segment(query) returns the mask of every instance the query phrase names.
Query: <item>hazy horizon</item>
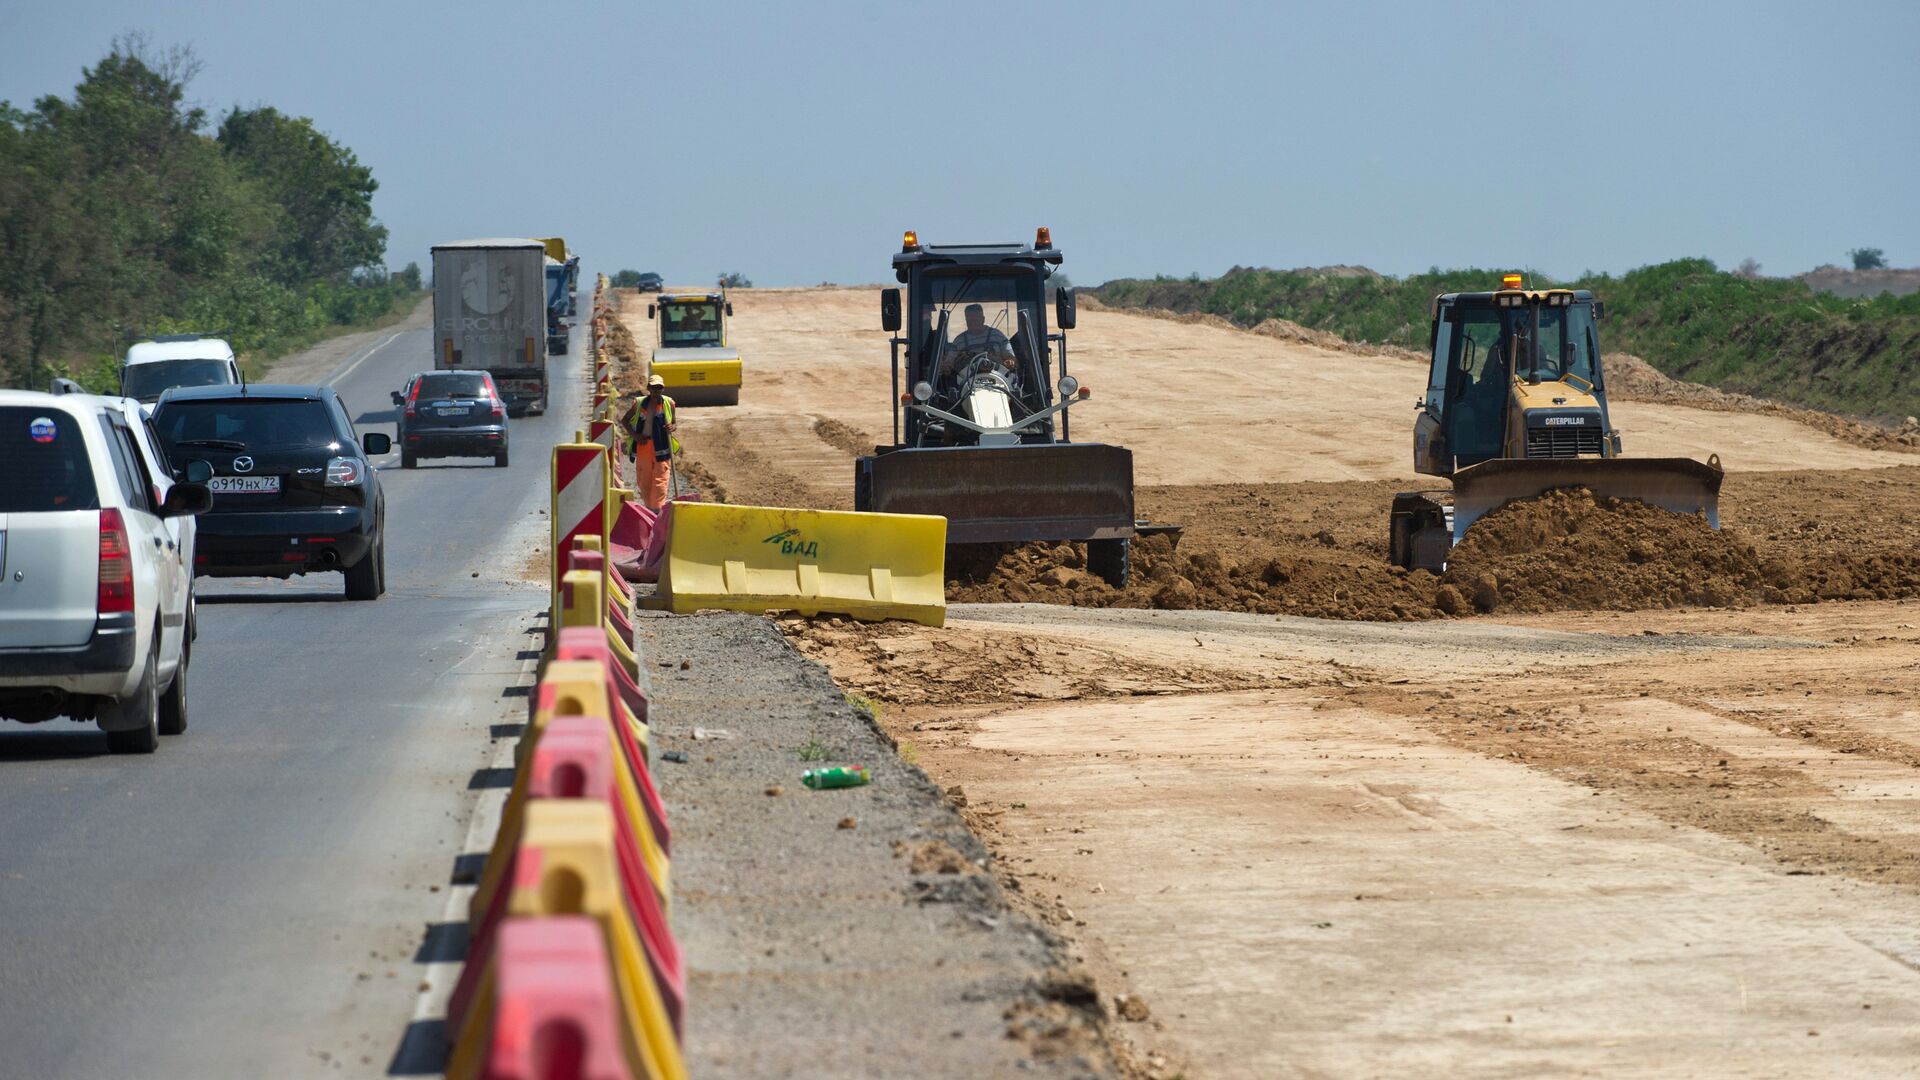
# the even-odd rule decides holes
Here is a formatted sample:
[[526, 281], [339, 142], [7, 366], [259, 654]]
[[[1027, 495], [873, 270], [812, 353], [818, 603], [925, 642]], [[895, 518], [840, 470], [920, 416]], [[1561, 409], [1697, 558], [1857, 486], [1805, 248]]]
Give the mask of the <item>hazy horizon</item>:
[[1920, 221], [1910, 193], [1920, 154], [1920, 84], [1908, 55], [1920, 35], [1920, 5], [1862, 1], [1809, 12], [1788, 4], [1617, 5], [1560, 14], [1533, 6], [1354, 4], [1335, 7], [983, 4], [958, 13], [873, 2], [717, 5], [689, 14], [565, 5], [553, 19], [500, 0], [455, 5], [338, 3], [321, 15], [223, 0], [165, 13], [125, 0], [36, 5], [0, 0], [0, 97], [23, 109], [45, 94], [65, 97], [117, 34], [143, 30], [157, 49], [190, 44], [203, 66], [188, 95], [211, 113], [263, 104], [309, 118], [374, 170], [391, 267], [425, 261], [429, 244], [476, 235], [565, 235], [593, 270], [648, 269], [685, 282], [739, 270], [761, 285], [880, 282], [905, 227], [931, 242], [1017, 240], [1048, 224], [1076, 281], [1343, 264], [1395, 275], [1462, 266], [1532, 268], [1562, 278], [1703, 255], [1730, 269], [1749, 257], [1777, 277], [1846, 262], [1849, 247], [1881, 247], [1892, 266], [1920, 264]]

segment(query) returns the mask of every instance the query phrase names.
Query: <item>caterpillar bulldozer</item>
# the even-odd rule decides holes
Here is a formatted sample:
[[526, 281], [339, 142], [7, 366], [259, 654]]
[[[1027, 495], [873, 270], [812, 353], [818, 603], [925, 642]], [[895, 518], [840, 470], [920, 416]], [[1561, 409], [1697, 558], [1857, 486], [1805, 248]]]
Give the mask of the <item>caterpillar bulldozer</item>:
[[1054, 289], [1054, 333], [1047, 326], [1047, 280], [1064, 259], [1043, 226], [1032, 244], [923, 245], [911, 230], [891, 261], [899, 288], [882, 291], [882, 325], [890, 334], [894, 404], [892, 442], [855, 461], [855, 510], [944, 516], [949, 544], [1055, 541], [1085, 542], [1088, 569], [1119, 588], [1127, 581], [1131, 540], [1136, 533], [1132, 452], [1122, 447], [1070, 441], [1069, 409], [1089, 398], [1091, 391], [1067, 371], [1066, 331], [1076, 327], [1076, 303], [1070, 286]]
[[667, 289], [647, 308], [648, 318], [658, 320], [657, 344], [651, 355], [650, 374], [659, 375], [677, 406], [737, 406], [742, 382], [742, 365], [739, 351], [728, 344], [726, 321], [732, 314], [732, 305], [723, 291], [700, 289]]
[[1433, 301], [1430, 331], [1431, 374], [1414, 428], [1414, 465], [1418, 473], [1451, 478], [1451, 502], [1443, 491], [1397, 493], [1390, 514], [1390, 555], [1396, 566], [1441, 571], [1451, 548], [1482, 515], [1509, 502], [1560, 488], [1585, 487], [1599, 496], [1634, 500], [1682, 513], [1702, 515], [1718, 529], [1718, 497], [1724, 475], [1716, 454], [1705, 463], [1685, 458], [1623, 458], [1620, 433], [1610, 424], [1598, 334], [1605, 307], [1589, 290], [1528, 290], [1521, 275], [1509, 274], [1495, 291], [1443, 294]]

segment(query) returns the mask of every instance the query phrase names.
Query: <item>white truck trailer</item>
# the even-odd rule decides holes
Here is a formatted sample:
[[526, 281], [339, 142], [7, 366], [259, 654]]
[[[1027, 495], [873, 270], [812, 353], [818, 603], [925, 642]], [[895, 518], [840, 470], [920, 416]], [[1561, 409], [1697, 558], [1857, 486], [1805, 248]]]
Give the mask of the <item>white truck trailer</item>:
[[510, 413], [545, 412], [548, 401], [545, 247], [538, 239], [492, 238], [437, 245], [432, 248], [435, 355], [436, 370], [488, 370]]

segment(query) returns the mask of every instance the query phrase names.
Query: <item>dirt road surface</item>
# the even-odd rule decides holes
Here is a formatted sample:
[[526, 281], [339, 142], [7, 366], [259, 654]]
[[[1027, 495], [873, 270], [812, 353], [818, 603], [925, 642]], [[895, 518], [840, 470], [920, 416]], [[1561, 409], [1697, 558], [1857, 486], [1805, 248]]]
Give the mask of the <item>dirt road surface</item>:
[[[1045, 604], [955, 603], [945, 630], [783, 618], [787, 636], [849, 690], [886, 703], [884, 722], [990, 846], [1003, 891], [1087, 957], [1104, 1006], [1151, 1075], [1908, 1075], [1920, 1073], [1920, 713], [1919, 469], [1912, 454], [1870, 449], [1782, 416], [1625, 401], [1613, 409], [1634, 455], [1719, 455], [1729, 468], [1722, 536], [1621, 539], [1590, 509], [1560, 508], [1537, 553], [1492, 551], [1484, 606], [1464, 581], [1462, 618], [1444, 618], [1439, 579], [1384, 568], [1385, 498], [1411, 478], [1408, 429], [1424, 373], [1418, 364], [1172, 320], [1088, 310], [1072, 340], [1072, 369], [1095, 390], [1073, 430], [1134, 448], [1142, 511], [1188, 529], [1136, 593], [1101, 595], [1064, 551], [1024, 549], [957, 572], [949, 599], [1033, 598]], [[700, 482], [729, 501], [848, 508], [853, 454], [889, 430], [886, 348], [872, 288], [736, 292], [735, 340], [747, 362], [742, 407], [683, 412], [680, 431]], [[1583, 582], [1555, 603], [1529, 557]], [[1702, 593], [1685, 584], [1697, 572], [1731, 585]], [[1177, 421], [1141, 424], [1149, 403]]]

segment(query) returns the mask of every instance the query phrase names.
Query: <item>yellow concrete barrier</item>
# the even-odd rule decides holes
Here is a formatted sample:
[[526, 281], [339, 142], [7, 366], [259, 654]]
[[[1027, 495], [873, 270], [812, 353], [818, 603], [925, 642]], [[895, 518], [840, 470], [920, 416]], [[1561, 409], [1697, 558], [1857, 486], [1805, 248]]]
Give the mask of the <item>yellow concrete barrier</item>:
[[680, 1080], [686, 1076], [669, 1013], [651, 974], [640, 937], [627, 906], [615, 859], [615, 821], [608, 804], [590, 800], [536, 800], [529, 801], [507, 913], [516, 918], [581, 914], [598, 920], [605, 934], [615, 982], [625, 1014], [635, 1075]]
[[833, 611], [866, 620], [903, 619], [938, 627], [944, 624], [944, 562], [946, 519], [938, 516], [840, 512], [688, 502], [675, 504], [656, 595], [650, 605], [682, 613], [708, 608], [754, 611], [789, 608], [808, 615]]

